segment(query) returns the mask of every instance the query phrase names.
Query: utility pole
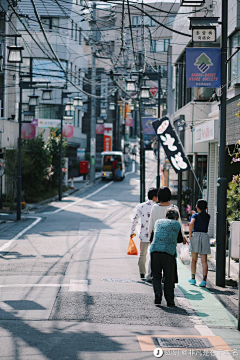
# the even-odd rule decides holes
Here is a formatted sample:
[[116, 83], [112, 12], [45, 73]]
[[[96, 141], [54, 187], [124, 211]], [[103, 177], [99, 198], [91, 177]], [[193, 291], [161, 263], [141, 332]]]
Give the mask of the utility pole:
[[19, 124], [19, 129], [18, 148], [18, 168], [17, 187], [17, 220], [21, 220], [21, 189], [22, 185], [21, 168], [21, 139], [22, 119], [22, 90], [23, 88], [22, 79], [20, 79], [19, 87], [20, 89], [19, 112], [19, 120], [18, 118]]
[[[160, 186], [160, 142], [158, 138], [157, 157], [157, 171], [156, 186], [159, 190]], [[158, 71], [158, 117], [160, 120], [160, 115], [161, 97], [161, 66], [159, 66]]]
[[228, 4], [228, 0], [222, 0], [222, 28], [221, 67], [221, 94], [220, 117], [220, 137], [219, 160], [219, 177], [217, 183], [217, 218], [216, 241], [216, 285], [221, 287], [225, 287], [225, 279], [226, 257], [226, 200], [227, 180], [225, 177], [225, 158], [226, 136], [226, 113], [227, 69], [227, 38]]
[[90, 147], [90, 156], [91, 160], [90, 165], [90, 178], [91, 182], [95, 182], [95, 174], [96, 152], [96, 97], [95, 99], [96, 91], [96, 56], [95, 58], [96, 52], [96, 2], [93, 2], [92, 7], [92, 58], [91, 79], [92, 83], [91, 88], [91, 95], [92, 93], [91, 102], [91, 114]]

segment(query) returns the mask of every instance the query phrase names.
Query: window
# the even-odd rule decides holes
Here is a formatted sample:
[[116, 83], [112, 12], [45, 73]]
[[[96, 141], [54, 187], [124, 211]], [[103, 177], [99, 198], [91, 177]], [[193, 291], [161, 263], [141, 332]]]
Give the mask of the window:
[[49, 30], [53, 30], [51, 31], [58, 32], [59, 30], [59, 18], [57, 17], [41, 17], [41, 21], [44, 28], [44, 29]]
[[[154, 20], [149, 17], [145, 15], [143, 18], [144, 25], [151, 26], [156, 26], [156, 24]], [[139, 27], [142, 23], [142, 16], [133, 16], [132, 19], [132, 25], [136, 26], [138, 25]], [[151, 16], [154, 18], [155, 18], [155, 16]]]
[[171, 44], [171, 39], [159, 39], [157, 40], [153, 40], [152, 43], [151, 52], [167, 52], [169, 44], [170, 46]]
[[61, 119], [61, 105], [49, 104], [39, 104], [39, 106], [35, 107], [35, 114], [36, 118], [45, 119]]
[[173, 26], [174, 18], [175, 20], [175, 15], [169, 15], [168, 18], [168, 24], [169, 26]]
[[[33, 58], [32, 60], [32, 64], [33, 80], [36, 81], [51, 81], [52, 84], [66, 81], [64, 73], [60, 67], [59, 66], [48, 59], [41, 59]], [[62, 60], [61, 61], [61, 62], [65, 69], [67, 69], [67, 62]]]
[[[239, 53], [237, 53], [231, 58], [230, 63], [230, 86], [232, 86], [236, 83], [240, 83], [240, 68]], [[235, 52], [237, 47], [240, 46], [240, 32], [238, 31], [231, 37], [230, 42], [230, 49], [231, 55]]]

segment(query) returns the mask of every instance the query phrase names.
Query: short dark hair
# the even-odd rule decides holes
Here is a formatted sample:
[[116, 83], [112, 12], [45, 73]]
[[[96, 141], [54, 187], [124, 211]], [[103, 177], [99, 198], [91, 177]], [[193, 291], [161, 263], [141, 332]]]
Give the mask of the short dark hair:
[[152, 200], [155, 195], [156, 197], [158, 193], [158, 189], [154, 187], [151, 187], [148, 191], [148, 199], [151, 200]]
[[204, 199], [198, 199], [196, 206], [197, 207], [201, 210], [201, 213], [200, 214], [201, 218], [206, 219], [210, 219], [210, 216], [207, 212], [206, 214], [207, 205], [207, 201]]
[[165, 186], [163, 187], [161, 187], [158, 191], [158, 201], [161, 202], [167, 202], [171, 200], [171, 192], [169, 188]]
[[179, 218], [179, 213], [177, 209], [173, 207], [172, 208], [168, 208], [166, 211], [166, 214], [165, 215], [167, 219], [171, 219], [175, 220], [174, 219], [178, 220]]

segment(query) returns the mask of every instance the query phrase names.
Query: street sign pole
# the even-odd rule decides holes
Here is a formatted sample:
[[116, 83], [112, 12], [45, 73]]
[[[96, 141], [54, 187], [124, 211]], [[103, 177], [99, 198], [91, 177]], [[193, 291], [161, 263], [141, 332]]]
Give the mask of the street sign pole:
[[217, 218], [216, 241], [216, 285], [221, 287], [225, 287], [226, 254], [226, 200], [227, 180], [225, 177], [225, 158], [226, 136], [226, 107], [227, 75], [227, 36], [228, 4], [228, 0], [222, 0], [222, 38], [221, 61], [221, 95], [220, 118], [220, 137], [219, 160], [219, 177], [217, 183]]

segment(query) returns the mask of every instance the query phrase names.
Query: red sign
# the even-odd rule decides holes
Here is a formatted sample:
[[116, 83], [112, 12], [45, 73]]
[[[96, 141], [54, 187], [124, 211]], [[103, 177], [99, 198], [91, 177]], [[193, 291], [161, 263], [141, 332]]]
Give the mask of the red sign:
[[21, 138], [24, 139], [31, 139], [35, 138], [36, 126], [34, 124], [28, 123], [22, 123], [21, 134]]
[[126, 118], [125, 121], [125, 125], [128, 126], [133, 126], [133, 118]]
[[151, 89], [149, 90], [152, 96], [155, 97], [155, 95], [156, 95], [158, 91], [158, 87], [151, 87], [153, 88], [149, 88]]
[[104, 134], [105, 125], [103, 124], [96, 124], [96, 134]]
[[74, 126], [72, 125], [63, 125], [63, 137], [73, 137], [74, 131]]
[[113, 134], [112, 126], [113, 128], [112, 124], [109, 124], [105, 123], [104, 126], [105, 124], [104, 135], [104, 140], [103, 151], [111, 151], [112, 149], [112, 132]]

